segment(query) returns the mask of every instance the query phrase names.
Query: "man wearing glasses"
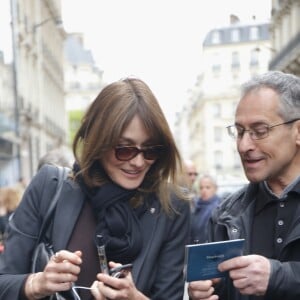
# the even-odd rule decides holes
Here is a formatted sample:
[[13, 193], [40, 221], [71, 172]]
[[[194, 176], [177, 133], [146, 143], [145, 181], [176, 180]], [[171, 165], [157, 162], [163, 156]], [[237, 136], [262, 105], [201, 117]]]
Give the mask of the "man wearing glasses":
[[209, 236], [210, 241], [218, 241], [245, 238], [244, 255], [222, 262], [218, 267], [221, 272], [228, 272], [224, 279], [215, 279], [191, 282], [187, 290], [192, 300], [214, 300], [218, 299], [235, 300], [255, 300], [259, 299], [286, 300], [300, 300], [300, 144], [300, 79], [295, 76], [277, 71], [270, 71], [249, 81], [243, 85], [241, 98], [236, 110], [234, 124], [227, 127], [229, 135], [235, 139], [237, 147], [246, 176], [250, 182], [248, 186], [239, 191], [221, 204], [212, 216], [210, 221]]

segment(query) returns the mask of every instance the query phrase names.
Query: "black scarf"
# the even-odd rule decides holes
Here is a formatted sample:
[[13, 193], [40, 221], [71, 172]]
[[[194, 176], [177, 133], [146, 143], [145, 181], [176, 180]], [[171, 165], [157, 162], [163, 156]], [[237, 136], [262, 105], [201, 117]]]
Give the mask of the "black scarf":
[[82, 177], [78, 181], [81, 187], [87, 196], [96, 217], [97, 222], [95, 240], [97, 235], [102, 235], [106, 249], [106, 253], [108, 261], [113, 261], [124, 264], [132, 262], [138, 255], [142, 247], [142, 237], [139, 219], [140, 213], [144, 212], [144, 209], [134, 209], [130, 206], [129, 201], [136, 193], [136, 190], [127, 190], [119, 186], [112, 182], [107, 183], [98, 188], [90, 189], [84, 184]]

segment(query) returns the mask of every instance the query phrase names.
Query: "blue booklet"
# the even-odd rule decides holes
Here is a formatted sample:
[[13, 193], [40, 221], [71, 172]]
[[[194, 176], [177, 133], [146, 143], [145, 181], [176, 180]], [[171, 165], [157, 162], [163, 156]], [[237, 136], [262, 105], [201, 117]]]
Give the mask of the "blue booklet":
[[187, 282], [199, 280], [204, 280], [208, 279], [224, 277], [226, 272], [220, 272], [217, 267], [222, 262], [231, 258], [242, 255], [244, 239], [238, 239], [234, 240], [231, 240], [216, 242], [200, 244], [185, 245], [185, 273]]

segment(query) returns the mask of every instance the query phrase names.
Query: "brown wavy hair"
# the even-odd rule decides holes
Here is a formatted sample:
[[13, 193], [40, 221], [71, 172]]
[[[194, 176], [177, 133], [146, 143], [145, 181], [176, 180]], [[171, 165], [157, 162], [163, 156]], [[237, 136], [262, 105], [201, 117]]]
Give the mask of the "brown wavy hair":
[[86, 184], [91, 188], [100, 186], [108, 180], [108, 178], [101, 165], [104, 154], [108, 151], [117, 146], [124, 130], [132, 120], [134, 116], [138, 115], [142, 121], [144, 126], [154, 144], [164, 145], [164, 150], [162, 154], [151, 167], [139, 189], [141, 193], [155, 192], [158, 196], [164, 209], [169, 212], [171, 205], [170, 194], [175, 193], [180, 199], [187, 199], [186, 193], [179, 187], [178, 180], [181, 176], [182, 172], [182, 165], [181, 158], [167, 121], [157, 100], [153, 93], [146, 83], [139, 79], [135, 78], [127, 78], [122, 80], [114, 82], [108, 85], [103, 89], [92, 103], [84, 116], [80, 127], [74, 139], [73, 146], [73, 150], [76, 161], [80, 167], [80, 172]]

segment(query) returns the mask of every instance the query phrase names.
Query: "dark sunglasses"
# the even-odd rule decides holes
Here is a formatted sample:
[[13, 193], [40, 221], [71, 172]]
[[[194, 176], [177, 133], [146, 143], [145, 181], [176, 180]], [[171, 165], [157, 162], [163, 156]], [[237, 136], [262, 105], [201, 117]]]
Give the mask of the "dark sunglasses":
[[157, 146], [149, 146], [142, 149], [132, 146], [119, 146], [115, 147], [115, 156], [118, 160], [123, 161], [128, 161], [132, 159], [138, 155], [139, 153], [143, 153], [144, 159], [149, 160], [156, 160], [161, 154], [164, 150], [164, 146], [160, 145], [155, 145]]

